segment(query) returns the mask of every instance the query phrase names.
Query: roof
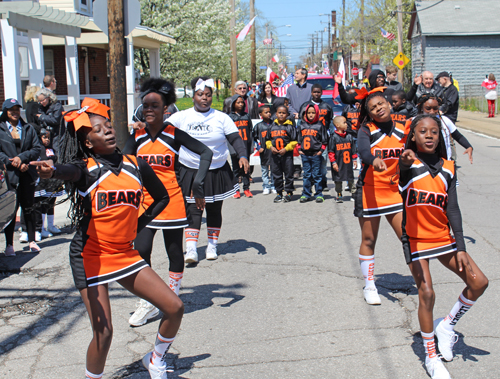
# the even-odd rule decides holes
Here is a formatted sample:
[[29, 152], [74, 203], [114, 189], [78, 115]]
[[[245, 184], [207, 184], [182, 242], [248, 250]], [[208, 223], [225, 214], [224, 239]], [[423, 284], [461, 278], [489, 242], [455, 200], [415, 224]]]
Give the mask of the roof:
[[70, 13], [31, 1], [12, 1], [6, 2], [2, 1], [0, 4], [0, 12], [1, 18], [6, 19], [10, 26], [22, 29], [38, 31], [46, 35], [66, 36], [79, 37], [81, 33], [81, 29], [89, 22], [89, 18], [75, 13]]
[[416, 22], [417, 16], [420, 27], [421, 34], [425, 36], [495, 35], [500, 35], [500, 23], [496, 21], [500, 18], [500, 1], [496, 0], [444, 0], [435, 1], [416, 1], [415, 4], [416, 13], [412, 14], [411, 22], [407, 38], [411, 39]]

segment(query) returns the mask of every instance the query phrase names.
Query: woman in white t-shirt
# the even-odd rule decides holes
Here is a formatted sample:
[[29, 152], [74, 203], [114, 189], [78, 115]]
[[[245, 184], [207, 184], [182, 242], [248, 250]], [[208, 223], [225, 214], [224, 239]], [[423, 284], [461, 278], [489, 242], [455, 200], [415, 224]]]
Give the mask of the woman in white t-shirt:
[[[192, 80], [191, 85], [193, 89], [193, 108], [175, 113], [167, 121], [187, 133], [210, 148], [213, 153], [212, 161], [204, 183], [208, 240], [208, 245], [206, 251], [206, 258], [210, 260], [217, 259], [217, 244], [222, 222], [222, 208], [223, 200], [233, 196], [239, 188], [235, 180], [228, 161], [229, 150], [228, 152], [227, 141], [233, 146], [239, 158], [239, 165], [248, 173], [248, 159], [245, 146], [233, 121], [225, 114], [211, 108], [214, 84], [213, 80], [206, 77], [197, 77]], [[187, 203], [187, 208], [190, 219], [190, 225], [185, 230], [186, 248], [185, 263], [198, 263], [197, 245], [201, 224], [203, 210], [197, 208], [192, 192], [192, 185], [200, 163], [200, 156], [181, 146], [179, 153], [179, 178], [181, 187]]]

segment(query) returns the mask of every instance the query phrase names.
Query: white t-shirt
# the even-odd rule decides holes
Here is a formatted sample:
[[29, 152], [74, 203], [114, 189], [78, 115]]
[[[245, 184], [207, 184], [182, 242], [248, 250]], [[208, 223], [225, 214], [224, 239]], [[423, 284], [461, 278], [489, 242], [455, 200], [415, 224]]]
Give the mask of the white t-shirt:
[[[226, 134], [238, 133], [237, 127], [228, 115], [219, 111], [212, 109], [205, 113], [197, 112], [193, 107], [173, 114], [168, 118], [168, 122], [187, 133], [192, 137], [203, 143], [213, 151], [213, 157], [210, 169], [216, 169], [221, 167], [226, 163], [229, 153], [227, 146]], [[199, 155], [187, 149], [182, 146], [179, 153], [179, 162], [187, 167], [198, 170], [200, 161]]]
[[442, 132], [445, 141], [447, 152], [447, 160], [451, 159], [452, 154], [451, 143], [451, 134], [457, 130], [455, 129], [457, 129], [455, 125], [448, 117], [444, 116], [440, 116], [443, 125]]

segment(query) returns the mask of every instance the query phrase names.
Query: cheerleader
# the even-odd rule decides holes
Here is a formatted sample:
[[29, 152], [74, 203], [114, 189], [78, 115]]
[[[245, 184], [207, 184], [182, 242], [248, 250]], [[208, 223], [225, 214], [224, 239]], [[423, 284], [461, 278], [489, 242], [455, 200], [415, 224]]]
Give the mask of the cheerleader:
[[[85, 98], [82, 103], [82, 109], [68, 113], [64, 116], [68, 124], [61, 142], [59, 154], [63, 164], [53, 164], [51, 160], [32, 162], [41, 177], [60, 179], [66, 181], [66, 190], [71, 201], [71, 219], [77, 230], [70, 246], [70, 261], [74, 279], [90, 318], [93, 334], [93, 338], [87, 350], [86, 378], [102, 378], [106, 358], [110, 348], [112, 336], [111, 311], [108, 289], [108, 283], [115, 281], [134, 294], [147, 300], [159, 308], [164, 313], [158, 330], [154, 351], [144, 357], [143, 364], [149, 371], [151, 378], [167, 379], [167, 368], [163, 359], [179, 328], [184, 310], [183, 303], [168, 286], [147, 264], [133, 247], [132, 243], [137, 233], [159, 215], [169, 202], [168, 192], [149, 165], [141, 159], [120, 153], [116, 146], [115, 132], [109, 120], [108, 107], [93, 99]], [[143, 185], [154, 200], [145, 210], [143, 200]]]
[[402, 204], [400, 195], [397, 187], [396, 172], [399, 156], [403, 149], [407, 134], [405, 124], [391, 119], [391, 105], [386, 99], [382, 87], [369, 92], [364, 88], [358, 91], [358, 99], [362, 99], [360, 115], [360, 129], [358, 133], [358, 150], [363, 164], [363, 168], [359, 176], [356, 187], [356, 191], [353, 196], [355, 203], [354, 215], [359, 218], [362, 236], [359, 258], [361, 269], [365, 280], [364, 297], [367, 303], [373, 305], [382, 304], [374, 281], [374, 254], [380, 223], [381, 216], [385, 216], [399, 238], [401, 237], [401, 220]]
[[[438, 347], [443, 359], [450, 362], [453, 358], [453, 347], [459, 338], [454, 332], [455, 325], [485, 291], [488, 285], [488, 280], [466, 251], [463, 234], [461, 214], [458, 204], [456, 186], [457, 182], [454, 162], [447, 159], [446, 145], [441, 130], [441, 121], [435, 117], [427, 115], [419, 115], [413, 120], [404, 151], [401, 155], [399, 163], [400, 172], [399, 187], [403, 200], [404, 207], [402, 229], [402, 238], [404, 254], [418, 289], [419, 299], [418, 315], [426, 356], [425, 365], [430, 376], [435, 379], [449, 379], [450, 375], [437, 355], [435, 347], [434, 336], [438, 338]], [[447, 317], [433, 321], [433, 310], [435, 297], [429, 265], [429, 259], [437, 258], [443, 265], [462, 279], [466, 285]], [[450, 234], [450, 225], [454, 236]]]
[[[184, 230], [189, 224], [183, 195], [177, 180], [176, 171], [179, 150], [182, 146], [200, 156], [200, 165], [193, 184], [193, 194], [197, 207], [202, 210], [205, 206], [204, 185], [205, 176], [211, 163], [212, 153], [209, 148], [183, 131], [176, 128], [164, 120], [164, 114], [176, 100], [174, 85], [161, 78], [150, 78], [141, 85], [142, 111], [145, 123], [139, 126], [139, 130], [134, 130], [128, 140], [123, 153], [136, 155], [148, 163], [163, 183], [168, 191], [170, 200], [168, 206], [138, 234], [134, 242], [134, 246], [145, 261], [151, 266], [151, 256], [154, 237], [158, 229], [162, 230], [165, 248], [169, 258], [169, 286], [178, 296], [184, 269], [183, 240]], [[129, 319], [129, 323], [133, 326], [139, 326], [145, 324], [147, 320], [158, 315], [159, 311], [155, 306], [145, 300], [141, 299], [138, 308]], [[153, 203], [153, 199], [147, 190], [144, 190], [144, 203], [147, 207]]]

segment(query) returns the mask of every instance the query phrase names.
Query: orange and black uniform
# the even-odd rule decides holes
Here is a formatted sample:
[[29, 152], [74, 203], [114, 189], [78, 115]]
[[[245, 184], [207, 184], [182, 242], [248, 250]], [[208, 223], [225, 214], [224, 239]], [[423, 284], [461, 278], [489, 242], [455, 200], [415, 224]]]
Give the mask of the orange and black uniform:
[[359, 128], [359, 120], [360, 110], [355, 106], [349, 104], [345, 106], [341, 115], [346, 119], [348, 127], [347, 128], [347, 132], [348, 134], [353, 136], [354, 139], [357, 139], [357, 136]]
[[329, 130], [331, 122], [333, 118], [333, 110], [329, 104], [322, 100], [318, 103], [311, 100], [305, 103], [301, 106], [299, 114], [301, 115], [301, 119], [303, 119], [302, 115], [305, 111], [308, 105], [317, 105], [319, 109], [319, 120], [324, 127]]
[[[266, 145], [268, 149], [275, 148], [278, 150], [287, 149], [286, 153], [283, 156], [279, 154], [272, 154], [272, 173], [276, 191], [281, 194], [284, 190], [288, 193], [294, 192], [293, 179], [293, 174], [294, 170], [293, 163], [293, 150], [297, 142], [297, 132], [291, 121], [287, 120], [281, 126], [276, 119], [270, 128], [266, 138]], [[283, 176], [285, 177], [285, 181], [283, 180]]]
[[[402, 195], [404, 208], [402, 226], [403, 234], [402, 239], [404, 252], [407, 264], [416, 260], [434, 258], [441, 255], [459, 251], [465, 251], [465, 245], [463, 235], [461, 214], [458, 205], [456, 187], [456, 176], [454, 162], [449, 160], [443, 159], [434, 154], [417, 153], [417, 158], [411, 166], [404, 165], [400, 160], [400, 170], [399, 189]], [[450, 225], [453, 230], [454, 238], [450, 235]]]
[[357, 158], [356, 148], [354, 138], [346, 132], [342, 133], [335, 131], [330, 137], [328, 145], [329, 159], [332, 165], [335, 163], [338, 165], [338, 171], [332, 170], [332, 180], [335, 182], [347, 181], [351, 183], [354, 181], [353, 160]]
[[[401, 197], [398, 190], [397, 169], [399, 157], [404, 148], [410, 126], [397, 121], [389, 121], [385, 123], [378, 123], [373, 121], [361, 126], [358, 135], [358, 151], [363, 164], [363, 169], [359, 176], [356, 187], [354, 215], [358, 217], [376, 217], [401, 212], [403, 208]], [[380, 172], [374, 170], [372, 164], [375, 158], [381, 158], [387, 166], [387, 170]]]
[[[147, 264], [133, 247], [133, 241], [137, 233], [164, 209], [169, 200], [167, 191], [148, 164], [137, 157], [116, 153], [106, 156], [98, 156], [95, 160], [90, 158], [80, 164], [57, 165], [53, 178], [75, 182], [83, 202], [84, 215], [79, 224], [70, 246], [70, 261], [76, 288], [81, 289], [115, 281], [142, 270]], [[143, 210], [143, 184], [155, 201], [150, 206]]]
[[[202, 143], [194, 139], [183, 131], [166, 122], [156, 137], [151, 135], [148, 127], [133, 132], [129, 138], [124, 149], [124, 153], [137, 155], [149, 164], [168, 191], [170, 201], [167, 207], [158, 215], [147, 226], [136, 238], [134, 245], [144, 260], [150, 265], [153, 240], [157, 229], [162, 229], [165, 245], [170, 263], [170, 272], [183, 272], [184, 262], [182, 247], [183, 229], [190, 224], [187, 216], [185, 200], [178, 182], [176, 170], [178, 163], [178, 151], [183, 146], [200, 155], [201, 159], [209, 163], [200, 165], [200, 169], [193, 185], [193, 195], [198, 198], [204, 198], [204, 181], [212, 156], [210, 150]], [[147, 207], [154, 201], [146, 188], [144, 192], [144, 203]]]

